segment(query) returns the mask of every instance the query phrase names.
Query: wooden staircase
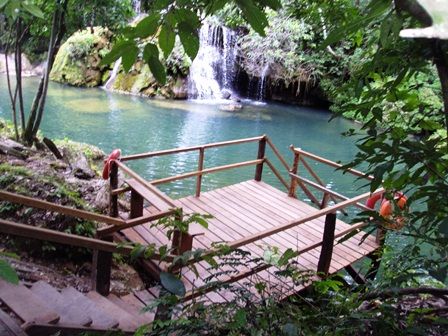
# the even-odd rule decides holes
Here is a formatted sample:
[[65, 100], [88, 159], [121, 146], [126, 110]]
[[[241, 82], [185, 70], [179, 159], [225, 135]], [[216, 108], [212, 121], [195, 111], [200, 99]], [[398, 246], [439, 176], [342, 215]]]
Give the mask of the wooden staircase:
[[[126, 335], [133, 335], [139, 326], [153, 322], [154, 314], [150, 312], [141, 312], [145, 305], [138, 296], [131, 294], [121, 297], [111, 294], [105, 297], [93, 291], [84, 294], [71, 287], [59, 290], [42, 281], [37, 282], [28, 287], [22, 284], [14, 285], [0, 279], [0, 299], [3, 304], [3, 311], [6, 307], [9, 313], [24, 332], [28, 335], [49, 335], [57, 332], [61, 335], [74, 335], [85, 332], [93, 332], [97, 334], [103, 334], [112, 330], [120, 331]], [[9, 316], [2, 314], [0, 320], [6, 325], [8, 321], [3, 320]], [[19, 333], [11, 331], [8, 335], [20, 335]]]

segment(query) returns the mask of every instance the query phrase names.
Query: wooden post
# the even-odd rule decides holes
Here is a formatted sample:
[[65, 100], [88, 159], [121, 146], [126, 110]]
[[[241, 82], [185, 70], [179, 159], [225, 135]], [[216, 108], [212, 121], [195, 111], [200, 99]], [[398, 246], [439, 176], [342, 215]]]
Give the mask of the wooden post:
[[173, 233], [172, 244], [173, 250], [173, 254], [178, 255], [180, 255], [187, 251], [192, 250], [193, 242], [193, 236], [188, 233], [182, 232], [176, 229]]
[[196, 187], [196, 197], [200, 197], [202, 178], [202, 171], [204, 167], [204, 154], [205, 150], [202, 146], [199, 150], [198, 167], [198, 171], [201, 173], [197, 176]]
[[[108, 295], [110, 291], [110, 281], [112, 262], [112, 253], [95, 250], [93, 251], [92, 274], [92, 289], [96, 291], [100, 294], [104, 296]], [[112, 235], [103, 237], [101, 239], [112, 243], [113, 239]]]
[[326, 215], [325, 221], [325, 225], [322, 242], [322, 246], [320, 255], [318, 263], [317, 271], [321, 273], [328, 274], [332, 258], [333, 249], [335, 232], [336, 220], [336, 213], [330, 213]]
[[[258, 152], [257, 159], [264, 159], [265, 155], [266, 143], [266, 136], [264, 136], [259, 142]], [[255, 175], [254, 179], [257, 181], [261, 181], [262, 177], [263, 166], [263, 162], [256, 165]]]
[[[112, 253], [103, 251], [93, 250], [92, 273], [92, 288], [100, 294], [104, 296], [109, 295], [110, 289], [110, 284], [112, 261]], [[113, 195], [111, 191], [118, 188], [118, 166], [113, 160], [110, 164], [110, 187], [109, 210], [109, 215], [112, 217], [118, 217], [118, 195]], [[113, 235], [101, 237], [102, 240], [113, 242]]]
[[[291, 180], [290, 187], [289, 191], [288, 196], [292, 197], [296, 197], [296, 190], [298, 182], [296, 178], [292, 176], [291, 175]], [[299, 160], [300, 158], [299, 153], [295, 152], [294, 153], [294, 159], [292, 167], [290, 172], [296, 175], [297, 175], [298, 171]], [[293, 146], [292, 145], [289, 147], [293, 149]]]
[[118, 217], [118, 195], [116, 194], [112, 194], [112, 190], [117, 189], [118, 187], [118, 167], [115, 161], [111, 161], [110, 164], [110, 173], [109, 177], [110, 183], [110, 188], [109, 209], [109, 215], [112, 217]]
[[357, 284], [364, 285], [366, 284], [366, 280], [350, 265], [349, 265], [344, 268], [347, 272]]
[[328, 200], [330, 195], [328, 193], [324, 193], [322, 201], [320, 205], [321, 210], [322, 209], [326, 207], [328, 202]]
[[130, 213], [130, 217], [131, 219], [143, 216], [143, 210], [144, 200], [142, 196], [134, 190], [132, 188], [131, 193], [130, 208], [131, 206]]

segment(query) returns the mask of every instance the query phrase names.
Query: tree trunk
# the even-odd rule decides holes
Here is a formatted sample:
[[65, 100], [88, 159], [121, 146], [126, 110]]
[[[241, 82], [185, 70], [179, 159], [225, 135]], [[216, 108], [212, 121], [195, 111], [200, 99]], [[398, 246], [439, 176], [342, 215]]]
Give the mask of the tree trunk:
[[17, 113], [15, 101], [14, 96], [12, 92], [12, 88], [10, 78], [10, 71], [8, 58], [9, 46], [8, 44], [5, 50], [5, 61], [6, 71], [7, 83], [8, 91], [11, 103], [12, 112], [14, 128], [16, 141], [20, 140], [19, 139], [19, 135], [17, 121]]
[[56, 54], [65, 31], [64, 26], [64, 21], [68, 0], [61, 0], [63, 1], [56, 0], [56, 8], [53, 15], [50, 40], [49, 44], [46, 69], [43, 75], [42, 75], [38, 90], [34, 99], [30, 112], [23, 138], [28, 145], [32, 145], [33, 142], [39, 129], [43, 114], [46, 100], [50, 73], [53, 65]]

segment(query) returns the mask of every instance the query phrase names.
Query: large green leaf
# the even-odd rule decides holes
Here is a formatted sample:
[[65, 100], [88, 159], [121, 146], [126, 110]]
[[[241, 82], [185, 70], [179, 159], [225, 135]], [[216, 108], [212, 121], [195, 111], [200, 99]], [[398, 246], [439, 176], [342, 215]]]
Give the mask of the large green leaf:
[[238, 6], [241, 10], [244, 17], [251, 26], [256, 32], [262, 36], [265, 36], [264, 28], [268, 26], [268, 22], [265, 13], [259, 8], [255, 5], [253, 1], [247, 0], [236, 0]]
[[8, 262], [3, 259], [0, 259], [0, 277], [8, 282], [15, 284], [19, 284], [19, 279], [14, 269], [10, 266]]
[[[28, 12], [34, 16], [43, 19], [44, 17], [44, 15], [40, 8], [28, 2], [22, 2], [22, 7]], [[1, 4], [0, 6], [1, 8]]]
[[138, 55], [139, 50], [134, 41], [130, 40], [124, 40], [116, 43], [110, 52], [104, 56], [101, 62], [102, 65], [109, 64], [113, 63], [121, 57], [122, 59], [122, 63], [123, 67], [126, 72], [130, 70], [136, 59]]
[[135, 62], [137, 58], [139, 50], [137, 46], [133, 45], [126, 49], [122, 56], [122, 64], [125, 71], [128, 72], [131, 68]]
[[162, 10], [167, 8], [174, 0], [156, 0], [153, 5], [152, 7], [157, 10]]
[[158, 28], [160, 17], [161, 16], [157, 13], [153, 13], [142, 20], [138, 23], [135, 29], [135, 33], [137, 37], [144, 38], [151, 36], [155, 34]]
[[159, 59], [159, 51], [156, 45], [151, 43], [147, 43], [145, 47], [143, 53], [143, 57], [145, 61], [148, 65], [152, 73], [158, 82], [163, 85], [166, 83], [166, 72], [165, 68], [162, 64]]
[[185, 286], [181, 280], [177, 277], [171, 273], [165, 272], [161, 272], [160, 274], [160, 278], [162, 286], [171, 293], [176, 295], [180, 297], [184, 296], [186, 292]]
[[199, 37], [197, 31], [192, 29], [191, 26], [181, 21], [178, 26], [178, 33], [183, 46], [185, 51], [192, 61], [196, 56], [198, 52], [199, 48]]
[[172, 27], [168, 25], [164, 24], [161, 29], [158, 39], [158, 43], [164, 54], [164, 57], [167, 58], [172, 51], [174, 47], [175, 43], [175, 34]]
[[0, 9], [2, 9], [7, 3], [8, 5], [9, 0], [0, 0]]
[[178, 23], [182, 22], [188, 25], [193, 29], [197, 29], [200, 27], [201, 23], [199, 19], [195, 13], [190, 10], [183, 8], [179, 8], [181, 9], [176, 10], [174, 14]]

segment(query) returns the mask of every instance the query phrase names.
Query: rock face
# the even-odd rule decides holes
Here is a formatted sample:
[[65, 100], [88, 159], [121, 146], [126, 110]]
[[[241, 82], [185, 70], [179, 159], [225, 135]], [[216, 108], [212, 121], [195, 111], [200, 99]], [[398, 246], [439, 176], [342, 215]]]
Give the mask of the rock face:
[[60, 48], [56, 57], [50, 77], [53, 80], [58, 82], [76, 86], [93, 87], [101, 85], [103, 80], [103, 74], [108, 68], [100, 64], [102, 57], [110, 51], [110, 40], [113, 34], [107, 28], [95, 27], [79, 31], [72, 35]]
[[186, 99], [188, 95], [187, 75], [190, 64], [178, 41], [168, 60], [162, 60], [167, 68], [167, 85], [161, 86], [155, 79], [148, 66], [139, 59], [127, 74], [120, 64], [100, 65], [102, 57], [110, 51], [112, 34], [107, 28], [95, 27], [74, 33], [61, 47], [56, 57], [50, 78], [55, 81], [75, 86], [88, 87], [93, 87], [105, 85], [105, 89], [149, 97], [158, 97], [170, 99]]
[[156, 97], [170, 99], [186, 99], [188, 95], [188, 90], [186, 77], [180, 76], [176, 78], [170, 75], [167, 79], [167, 85], [162, 86], [158, 83], [152, 74], [147, 64], [145, 64], [141, 61], [137, 61], [132, 70], [126, 73], [121, 69], [112, 84], [108, 88], [115, 91], [144, 96], [152, 98]]

